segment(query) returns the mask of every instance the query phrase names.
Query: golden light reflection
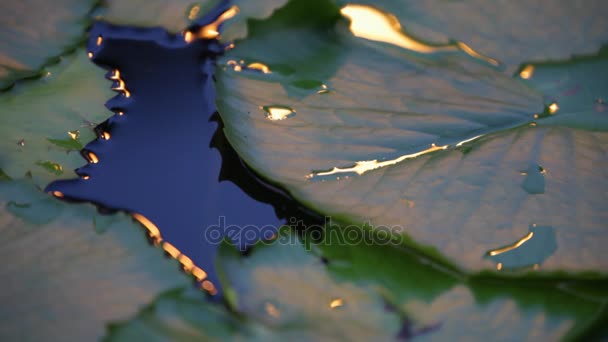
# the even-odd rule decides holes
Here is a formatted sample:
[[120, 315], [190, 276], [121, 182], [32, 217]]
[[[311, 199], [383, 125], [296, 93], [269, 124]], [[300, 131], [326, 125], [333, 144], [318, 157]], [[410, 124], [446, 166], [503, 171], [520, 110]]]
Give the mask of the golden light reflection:
[[213, 295], [217, 294], [217, 290], [212, 282], [208, 280], [206, 280], [202, 282], [202, 288], [212, 295]]
[[495, 66], [501, 65], [500, 64], [500, 62], [490, 57], [483, 55], [480, 53], [476, 51], [468, 45], [463, 42], [458, 42], [457, 41], [456, 46], [466, 53], [472, 57], [482, 60], [486, 62]]
[[555, 114], [559, 109], [559, 107], [557, 103], [554, 102], [550, 104], [548, 108], [550, 114]]
[[491, 256], [495, 256], [516, 249], [532, 238], [534, 234], [535, 233], [531, 232], [524, 237], [519, 240], [515, 243], [511, 245], [496, 249], [489, 252], [487, 253]]
[[343, 300], [339, 298], [335, 299], [334, 299], [330, 302], [329, 307], [333, 309], [338, 308], [342, 306], [343, 306]]
[[483, 133], [482, 135], [478, 135], [472, 138], [464, 140], [460, 142], [455, 145], [457, 147], [459, 147], [467, 143], [471, 142], [480, 138], [484, 136]]
[[180, 254], [177, 260], [181, 263], [184, 270], [184, 271], [189, 272], [191, 271], [194, 265], [193, 261], [190, 258], [183, 254]]
[[405, 160], [411, 159], [430, 153], [441, 150], [446, 150], [449, 146], [447, 145], [439, 146], [432, 144], [430, 148], [424, 150], [416, 153], [406, 155], [390, 160], [382, 162], [378, 162], [377, 160], [363, 161], [359, 161], [353, 167], [344, 168], [334, 167], [332, 170], [323, 172], [314, 172], [307, 176], [307, 178], [326, 176], [343, 173], [354, 173], [361, 175], [369, 171], [375, 170], [380, 168], [397, 164]]
[[59, 198], [63, 198], [64, 196], [64, 194], [62, 192], [58, 191], [53, 191], [51, 194], [56, 197]]
[[340, 10], [342, 15], [350, 20], [350, 30], [355, 36], [369, 40], [382, 42], [394, 45], [409, 50], [415, 51], [421, 53], [431, 53], [452, 51], [456, 51], [460, 50], [475, 58], [483, 60], [493, 65], [499, 65], [498, 61], [489, 57], [480, 54], [464, 43], [458, 42], [453, 44], [433, 45], [426, 44], [413, 38], [405, 33], [397, 17], [392, 14], [370, 6], [354, 4], [348, 4]]
[[132, 217], [145, 227], [148, 232], [151, 239], [154, 243], [156, 245], [160, 244], [160, 242], [162, 242], [160, 231], [157, 226], [141, 214], [134, 213], [133, 212]]
[[162, 247], [165, 252], [173, 258], [175, 259], [180, 255], [180, 251], [171, 244], [170, 243], [165, 241], [164, 243], [163, 241]]
[[201, 27], [194, 32], [190, 31], [185, 32], [184, 38], [187, 43], [190, 43], [196, 39], [215, 39], [219, 37], [219, 27], [222, 23], [238, 14], [239, 10], [238, 6], [233, 6], [227, 10], [220, 15], [215, 21], [207, 25]]
[[295, 115], [296, 111], [292, 108], [286, 106], [278, 105], [273, 106], [264, 106], [260, 107], [266, 114], [266, 118], [273, 121], [283, 120], [291, 117]]
[[111, 136], [109, 132], [103, 132], [101, 135], [101, 137], [105, 140], [109, 140]]
[[119, 80], [120, 78], [120, 70], [118, 69], [114, 69], [112, 75], [110, 77], [111, 80]]
[[96, 43], [97, 46], [100, 46], [101, 45], [103, 41], [103, 38], [100, 34], [97, 38]]
[[117, 69], [115, 69], [110, 77], [110, 80], [113, 80], [119, 83], [116, 87], [112, 87], [111, 89], [118, 92], [122, 92], [127, 98], [131, 96], [131, 94], [129, 90], [127, 90], [125, 82], [121, 77], [120, 71]]
[[79, 137], [80, 132], [77, 130], [73, 130], [75, 131], [69, 131], [67, 132], [71, 139], [73, 140], [77, 140]]
[[83, 175], [80, 177], [84, 180], [89, 180], [90, 178], [90, 176], [88, 175]]
[[523, 79], [530, 79], [533, 75], [535, 69], [533, 65], [527, 65], [519, 74], [519, 76]]
[[230, 60], [226, 62], [226, 65], [232, 67], [233, 71], [240, 72], [244, 70], [253, 70], [261, 72], [265, 74], [271, 74], [272, 70], [266, 65], [260, 62], [253, 62], [247, 65], [244, 65], [246, 61], [242, 60], [238, 61], [234, 60]]
[[498, 270], [502, 270], [503, 266], [503, 265], [502, 263], [498, 263], [496, 266], [497, 271]]
[[88, 52], [87, 54], [89, 58], [92, 58], [93, 57], [93, 53], [92, 52]]
[[198, 15], [200, 11], [200, 5], [196, 5], [192, 7], [189, 12], [188, 17], [189, 20], [194, 20]]
[[271, 303], [266, 303], [265, 305], [265, 309], [268, 314], [269, 315], [275, 318], [279, 318], [280, 316], [280, 311], [276, 306]]
[[322, 84], [321, 87], [321, 89], [316, 92], [319, 94], [325, 94], [329, 92], [328, 86], [324, 84]]
[[272, 73], [268, 66], [267, 66], [264, 64], [257, 62], [256, 62], [249, 64], [247, 67], [250, 69], [257, 70], [262, 72], [265, 74], [267, 74]]
[[87, 151], [87, 156], [90, 163], [95, 164], [99, 163], [99, 159], [95, 153], [89, 151], [88, 153]]
[[192, 32], [188, 31], [186, 31], [184, 35], [184, 37], [185, 41], [189, 43], [194, 40], [194, 36]]
[[207, 276], [207, 273], [196, 265], [193, 265], [192, 269], [191, 270], [192, 275], [199, 281], [200, 281], [204, 280]]
[[202, 269], [194, 264], [192, 260], [173, 245], [167, 241], [163, 241], [160, 230], [154, 223], [141, 214], [133, 213], [132, 217], [140, 223], [147, 231], [154, 245], [158, 246], [160, 245], [165, 252], [172, 258], [177, 260], [181, 265], [183, 270], [194, 277], [197, 281], [201, 282], [201, 288], [210, 294], [213, 295], [217, 294], [217, 290], [214, 284], [208, 280], [204, 280], [207, 278], [207, 273]]

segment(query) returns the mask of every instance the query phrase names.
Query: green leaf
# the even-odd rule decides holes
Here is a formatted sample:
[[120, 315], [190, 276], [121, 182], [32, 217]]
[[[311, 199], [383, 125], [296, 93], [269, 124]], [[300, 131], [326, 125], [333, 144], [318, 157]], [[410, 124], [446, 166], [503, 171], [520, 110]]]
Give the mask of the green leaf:
[[82, 150], [83, 146], [79, 139], [75, 139], [69, 138], [67, 139], [47, 139], [48, 141], [54, 145], [64, 149], [68, 151], [77, 151]]
[[[545, 68], [539, 65], [538, 81], [508, 77], [485, 60], [452, 48], [425, 53], [355, 37], [348, 30], [348, 21], [315, 22], [314, 2], [293, 1], [266, 21], [251, 25], [250, 37], [228, 53], [217, 73], [218, 108], [224, 120], [226, 136], [242, 158], [258, 173], [286, 188], [298, 201], [335, 220], [361, 226], [368, 221], [373, 227], [385, 226], [404, 243], [420, 248], [434, 257], [471, 273], [486, 269], [515, 272], [519, 269], [528, 270], [607, 273], [604, 246], [608, 241], [604, 228], [608, 213], [602, 206], [608, 199], [608, 170], [597, 166], [605, 162], [608, 137], [601, 113], [594, 112], [588, 94], [607, 94], [605, 56], [597, 56], [593, 65], [581, 66], [577, 63]], [[544, 246], [541, 254], [521, 252], [516, 262], [503, 265], [494, 256], [513, 250], [527, 242]], [[559, 80], [558, 86], [582, 84], [583, 93], [567, 99], [547, 90]], [[303, 79], [321, 81], [328, 91], [296, 90], [291, 83]], [[269, 66], [278, 65], [292, 73], [260, 72], [259, 63]], [[551, 110], [553, 100], [564, 106], [553, 115], [541, 115]], [[529, 235], [533, 226], [549, 228], [546, 232]], [[299, 17], [298, 25], [282, 19], [290, 15]], [[409, 37], [411, 42], [433, 48]]]
[[[101, 19], [119, 25], [128, 25], [144, 27], [162, 26], [171, 32], [178, 32], [184, 29], [194, 20], [208, 12], [220, 3], [220, 0], [151, 0], [108, 0], [104, 2], [104, 6], [96, 15], [96, 19]], [[269, 17], [275, 9], [283, 6], [288, 0], [274, 0], [258, 1], [237, 0], [230, 2], [239, 8], [239, 13], [225, 24], [222, 33], [222, 39], [227, 42], [239, 38], [247, 36], [247, 20], [252, 19], [263, 19]]]
[[[229, 310], [222, 306], [202, 301], [200, 291], [178, 289], [163, 294], [134, 318], [111, 326], [106, 339], [110, 341], [125, 341], [143, 338], [154, 341], [175, 340], [221, 340], [232, 339], [261, 340], [366, 340], [372, 339], [391, 340], [397, 338], [443, 340], [447, 338], [462, 340], [476, 340], [491, 336], [498, 340], [525, 340], [536, 338], [547, 340], [572, 339], [602, 329], [595, 323], [602, 319], [603, 297], [588, 297], [588, 293], [606, 293], [604, 283], [589, 284], [572, 281], [546, 282], [521, 282], [480, 276], [468, 278], [444, 269], [427, 259], [399, 246], [362, 244], [353, 245], [339, 244], [335, 228], [328, 230], [320, 243], [305, 244], [288, 230], [283, 230], [271, 245], [257, 245], [249, 256], [242, 256], [231, 245], [223, 244], [218, 262]], [[329, 265], [325, 268], [315, 253], [320, 253]], [[312, 246], [314, 253], [305, 251], [305, 245]]]
[[149, 1], [143, 0], [107, 0], [96, 14], [95, 18], [110, 22], [119, 25], [127, 25], [145, 27], [161, 26], [172, 32], [178, 32], [186, 28], [190, 21], [207, 12], [214, 4], [214, 0], [205, 0], [201, 1], [193, 0], [153, 0]]
[[259, 246], [254, 249], [249, 257], [243, 258], [237, 250], [225, 244], [220, 248], [218, 263], [222, 286], [232, 295], [230, 303], [233, 310], [257, 322], [261, 323], [285, 338], [290, 336], [299, 340], [342, 339], [348, 340], [385, 339], [395, 338], [400, 330], [400, 321], [399, 316], [384, 309], [384, 301], [377, 293], [349, 282], [337, 282], [326, 270], [320, 259], [306, 252], [296, 235], [284, 229], [279, 235], [278, 240], [271, 246]]
[[341, 279], [351, 281], [363, 285], [377, 285], [382, 287], [386, 298], [397, 305], [412, 300], [420, 300], [429, 302], [462, 281], [462, 276], [452, 270], [445, 269], [425, 257], [406, 248], [390, 243], [381, 243], [379, 237], [370, 232], [365, 235], [366, 239], [355, 241], [345, 239], [348, 234], [354, 235], [351, 229], [347, 228], [343, 229], [336, 226], [327, 226], [325, 230], [323, 241], [317, 245], [312, 245], [319, 247], [319, 253], [328, 260], [328, 268], [332, 274]]
[[593, 131], [603, 132], [608, 131], [608, 107], [606, 103], [608, 96], [608, 45], [596, 55], [577, 57], [570, 60], [558, 62], [535, 63], [525, 66], [523, 70], [528, 70], [529, 78], [526, 82], [543, 92], [547, 102], [552, 102], [556, 104], [556, 112], [548, 114], [545, 119], [537, 122], [540, 126], [565, 126]]
[[[547, 340], [560, 340], [566, 337], [578, 336], [596, 321], [605, 301], [606, 292], [604, 283], [585, 284], [574, 281], [524, 281], [499, 279], [480, 276], [468, 278], [451, 270], [446, 269], [428, 259], [400, 246], [389, 244], [377, 244], [381, 240], [376, 236], [375, 244], [369, 243], [345, 244], [341, 238], [349, 231], [334, 227], [327, 227], [323, 241], [315, 245], [328, 263], [328, 270], [342, 280], [381, 289], [386, 299], [397, 309], [402, 311], [413, 323], [411, 332], [428, 330], [419, 337], [435, 340], [453, 339], [458, 340], [478, 340], [491, 335], [496, 340], [525, 340], [536, 338]], [[602, 295], [590, 297], [589, 293], [597, 293]]]
[[8, 87], [16, 80], [38, 74], [41, 67], [77, 44], [84, 38], [84, 30], [88, 23], [87, 16], [96, 3], [96, 0], [60, 0], [56, 1], [32, 0], [22, 1], [3, 1], [0, 5], [0, 90]]
[[57, 173], [36, 165], [40, 161], [48, 161], [64, 170], [63, 177], [70, 178], [75, 176], [72, 170], [82, 165], [83, 160], [78, 153], [66, 153], [66, 149], [70, 151], [80, 150], [81, 146], [79, 142], [70, 138], [70, 134], [75, 135], [74, 130], [80, 130], [79, 137], [80, 141], [89, 141], [95, 138], [93, 131], [94, 124], [105, 120], [111, 113], [102, 106], [112, 95], [111, 85], [104, 77], [104, 71], [89, 61], [84, 50], [80, 50], [76, 53], [64, 56], [59, 64], [47, 68], [49, 76], [35, 82], [20, 83], [8, 91], [0, 94], [0, 148], [3, 152], [0, 156], [0, 167], [8, 176], [19, 179], [30, 171], [37, 186], [44, 186], [57, 177]]
[[0, 331], [1, 340], [93, 340], [103, 336], [106, 322], [127, 319], [137, 311], [139, 307], [149, 302], [160, 293], [179, 286], [189, 286], [188, 278], [178, 276], [178, 263], [163, 258], [161, 250], [149, 247], [141, 228], [121, 213], [103, 235], [97, 234], [93, 228], [94, 207], [87, 205], [75, 206], [58, 201], [34, 189], [32, 184], [24, 182], [0, 181], [0, 255], [5, 266], [1, 272], [5, 279], [0, 297], [2, 301]]
[[[591, 54], [608, 42], [608, 23], [605, 19], [606, 12], [604, 0], [588, 0], [583, 4], [570, 1], [558, 0], [527, 1], [523, 0], [496, 1], [468, 0], [450, 1], [442, 0], [420, 1], [398, 0], [359, 0], [355, 3], [375, 6], [393, 14], [399, 19], [405, 30], [415, 37], [434, 44], [447, 44], [455, 40], [463, 42], [482, 54], [499, 60], [505, 64], [507, 72], [512, 73], [522, 62], [552, 59], [567, 59], [574, 54]], [[337, 0], [343, 5], [352, 1]]]
[[248, 340], [272, 341], [289, 339], [302, 340], [368, 340], [372, 338], [382, 340], [394, 340], [401, 327], [401, 319], [397, 313], [385, 311], [383, 299], [374, 291], [348, 282], [336, 282], [326, 270], [320, 260], [307, 252], [295, 234], [284, 230], [272, 246], [257, 246], [249, 257], [244, 257], [232, 246], [226, 243], [221, 248], [218, 264], [223, 277], [222, 282], [232, 314], [224, 308], [201, 302], [200, 297], [186, 291], [175, 291], [163, 295], [134, 319], [114, 326], [110, 330], [108, 340], [126, 340], [143, 337], [153, 340], [168, 340], [199, 339], [222, 340], [244, 338]]
[[[270, 0], [260, 1], [236, 0], [232, 2], [239, 8], [239, 12], [235, 18], [228, 21], [222, 29], [221, 40], [228, 42], [247, 37], [248, 33], [249, 23], [265, 19], [271, 16], [277, 9], [281, 9], [289, 0]], [[326, 8], [318, 8], [318, 13], [319, 17], [323, 17], [327, 13]]]
[[40, 161], [36, 163], [36, 164], [51, 173], [59, 176], [59, 175], [63, 174], [63, 170], [62, 166], [56, 163], [49, 161]]
[[242, 339], [246, 337], [250, 340], [249, 328], [244, 320], [238, 318], [219, 305], [205, 301], [201, 293], [192, 290], [176, 289], [162, 294], [151, 304], [139, 312], [137, 316], [125, 322], [111, 324], [104, 341], [130, 341], [144, 339], [148, 341], [184, 341], [188, 340], [195, 341], [216, 341]]

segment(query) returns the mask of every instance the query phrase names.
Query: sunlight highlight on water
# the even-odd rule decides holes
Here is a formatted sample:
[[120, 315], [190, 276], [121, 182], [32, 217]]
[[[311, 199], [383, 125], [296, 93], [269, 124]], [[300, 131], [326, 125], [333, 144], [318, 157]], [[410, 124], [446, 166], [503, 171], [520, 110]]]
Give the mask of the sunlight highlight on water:
[[340, 10], [341, 14], [351, 21], [350, 28], [351, 32], [356, 36], [365, 39], [387, 43], [409, 50], [425, 54], [441, 52], [462, 51], [474, 58], [481, 60], [495, 66], [501, 65], [497, 60], [481, 54], [463, 42], [458, 42], [451, 44], [433, 45], [422, 42], [408, 35], [403, 29], [401, 24], [396, 16], [371, 6], [354, 4], [348, 4]]
[[296, 112], [294, 109], [288, 106], [278, 105], [271, 105], [269, 106], [263, 106], [259, 108], [264, 111], [267, 118], [272, 121], [277, 121], [286, 119], [295, 116]]
[[219, 38], [220, 34], [219, 29], [222, 24], [227, 20], [232, 18], [240, 12], [238, 6], [232, 6], [227, 10], [217, 17], [217, 19], [211, 23], [202, 26], [198, 28], [193, 30], [189, 30], [184, 33], [184, 38], [187, 43], [191, 43], [196, 39], [215, 39]]

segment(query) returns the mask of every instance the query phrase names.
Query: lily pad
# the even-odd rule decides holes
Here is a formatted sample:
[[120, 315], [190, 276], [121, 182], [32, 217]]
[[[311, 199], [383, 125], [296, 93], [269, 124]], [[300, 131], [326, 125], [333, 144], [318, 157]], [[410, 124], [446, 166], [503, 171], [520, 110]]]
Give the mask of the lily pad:
[[[200, 302], [200, 294], [192, 290], [177, 289], [163, 294], [132, 319], [111, 325], [106, 337], [110, 342], [145, 338], [151, 340], [205, 339], [210, 340], [240, 339], [255, 340], [367, 340], [371, 338], [383, 340], [441, 340], [452, 338], [477, 340], [489, 336], [501, 341], [524, 340], [538, 338], [553, 340], [575, 338], [601, 332], [596, 326], [600, 320], [604, 301], [599, 298], [588, 298], [580, 294], [598, 291], [605, 293], [603, 283], [568, 292], [559, 289], [571, 282], [524, 283], [480, 277], [468, 278], [450, 271], [401, 247], [390, 246], [340, 245], [328, 239], [329, 233], [319, 244], [306, 244], [288, 230], [283, 229], [270, 245], [257, 245], [247, 257], [242, 255], [233, 247], [224, 243], [218, 263], [226, 296], [226, 306]], [[307, 251], [305, 246], [312, 246], [313, 251]]]
[[537, 124], [541, 126], [565, 126], [593, 131], [598, 133], [608, 131], [608, 106], [607, 102], [608, 96], [608, 46], [593, 55], [575, 57], [567, 61], [553, 62], [542, 62], [523, 65], [519, 75], [525, 76], [526, 82], [543, 93], [545, 102], [551, 106], [545, 114], [543, 120], [538, 120]]
[[154, 0], [150, 1], [140, 0], [129, 0], [125, 1], [117, 0], [106, 0], [101, 9], [95, 13], [95, 18], [119, 25], [123, 25], [147, 27], [161, 26], [172, 32], [178, 32], [188, 26], [190, 22], [209, 10], [214, 1], [210, 0], [199, 1], [195, 0]]
[[355, 285], [350, 282], [337, 282], [326, 270], [320, 259], [306, 252], [303, 245], [295, 234], [284, 229], [279, 234], [275, 243], [270, 246], [257, 246], [247, 258], [242, 258], [236, 249], [224, 244], [220, 249], [218, 264], [221, 281], [232, 309], [280, 333], [285, 338], [289, 337], [299, 340], [317, 340], [321, 337], [325, 339], [368, 340], [373, 339], [387, 340], [397, 336], [401, 326], [399, 315], [384, 310], [384, 301], [378, 294], [363, 287]]
[[51, 2], [42, 0], [26, 0], [22, 1], [3, 1], [0, 5], [0, 90], [7, 87], [20, 78], [36, 76], [44, 65], [79, 43], [84, 37], [84, 29], [89, 24], [88, 15], [98, 1], [92, 0], [60, 0]]
[[200, 292], [179, 288], [162, 294], [133, 318], [123, 322], [116, 322], [110, 325], [104, 340], [109, 341], [131, 341], [143, 338], [147, 341], [165, 341], [170, 340], [179, 341], [190, 340], [219, 341], [231, 339], [246, 339], [251, 341], [252, 337], [246, 321], [232, 314], [223, 307], [216, 304], [202, 302]]
[[231, 339], [245, 338], [249, 340], [276, 341], [289, 339], [302, 340], [394, 340], [399, 332], [402, 320], [397, 313], [385, 310], [383, 299], [375, 291], [347, 282], [336, 282], [326, 270], [320, 259], [307, 252], [295, 234], [283, 229], [277, 241], [273, 246], [256, 246], [249, 257], [244, 257], [232, 246], [225, 244], [221, 247], [221, 257], [218, 262], [218, 268], [223, 275], [222, 283], [232, 312], [237, 314], [228, 315], [225, 308], [206, 305], [186, 291], [175, 291], [162, 296], [133, 320], [115, 325], [110, 329], [109, 340], [124, 340], [144, 337], [155, 340], [174, 340], [182, 338]]
[[[46, 69], [47, 76], [35, 82], [20, 83], [8, 91], [0, 94], [0, 148], [3, 152], [0, 156], [0, 166], [8, 176], [19, 179], [29, 172], [32, 176], [35, 184], [42, 187], [59, 176], [67, 178], [76, 175], [71, 171], [82, 164], [82, 159], [77, 151], [81, 141], [92, 140], [95, 136], [92, 130], [94, 123], [103, 121], [110, 113], [101, 105], [114, 94], [110, 89], [110, 85], [104, 78], [104, 72], [89, 61], [85, 51], [80, 49], [78, 52], [62, 57], [61, 62]], [[41, 168], [37, 163], [49, 161], [64, 171], [60, 176], [55, 172], [49, 172], [47, 168]]]
[[247, 21], [251, 19], [263, 19], [269, 17], [274, 10], [283, 6], [288, 0], [245, 1], [239, 0], [204, 0], [200, 1], [194, 0], [154, 0], [150, 1], [138, 0], [106, 0], [102, 8], [96, 14], [96, 19], [100, 19], [114, 24], [147, 27], [161, 26], [173, 33], [182, 31], [191, 24], [195, 25], [204, 14], [221, 5], [231, 5], [239, 7], [235, 17], [225, 24], [222, 33], [223, 40], [230, 41], [247, 36]]
[[[265, 177], [282, 185], [297, 199], [315, 210], [336, 220], [361, 226], [368, 221], [374, 227], [385, 226], [404, 242], [469, 272], [501, 268], [486, 254], [509, 245], [511, 250], [522, 245], [531, 225], [554, 228], [556, 250], [540, 259], [535, 254], [517, 264], [532, 267], [539, 260], [545, 261], [535, 268], [547, 271], [608, 272], [605, 226], [608, 214], [601, 205], [608, 200], [608, 175], [605, 168], [592, 166], [605, 163], [608, 134], [587, 95], [575, 94], [561, 104], [547, 86], [569, 87], [591, 81], [593, 94], [606, 93], [605, 56], [600, 53], [589, 67], [573, 63], [546, 68], [546, 76], [539, 68], [539, 79], [507, 76], [486, 60], [459, 50], [448, 49], [422, 53], [353, 36], [349, 30], [353, 24], [341, 20], [319, 24], [313, 20], [316, 2], [301, 2], [294, 0], [266, 21], [256, 24], [247, 40], [228, 53], [217, 75], [218, 109], [224, 120], [226, 136], [247, 164]], [[305, 74], [327, 85], [327, 92], [293, 93], [288, 87], [299, 70], [321, 70]], [[535, 164], [545, 169], [543, 193], [528, 193], [522, 171]], [[252, 56], [251, 62], [269, 66], [269, 72], [259, 72], [259, 68], [233, 66], [243, 56]], [[323, 59], [293, 58], [319, 55], [319, 49], [331, 45], [336, 52]], [[288, 75], [272, 71], [272, 65], [286, 66], [294, 71]], [[575, 106], [599, 123], [590, 127]], [[289, 25], [288, 16], [300, 18], [299, 25]], [[269, 109], [278, 108], [276, 115], [268, 115]]]
[[119, 215], [104, 234], [100, 235], [93, 230], [94, 207], [87, 205], [75, 206], [59, 202], [47, 195], [36, 190], [26, 181], [0, 181], [0, 213], [1, 255], [4, 265], [2, 272], [5, 279], [0, 297], [4, 304], [0, 310], [0, 337], [4, 340], [94, 340], [103, 336], [106, 322], [126, 319], [135, 313], [139, 307], [149, 302], [160, 293], [179, 286], [184, 287], [190, 286], [190, 281], [184, 276], [178, 276], [178, 263], [164, 258], [161, 251], [150, 247], [145, 238], [142, 229], [125, 215]]
[[[433, 44], [447, 44], [457, 41], [463, 42], [478, 52], [502, 62], [509, 73], [515, 71], [521, 63], [532, 60], [567, 59], [574, 54], [586, 54], [593, 53], [608, 42], [608, 23], [605, 19], [608, 13], [605, 2], [601, 0], [588, 0], [584, 4], [569, 1], [557, 0], [528, 1], [524, 0], [503, 0], [495, 1], [473, 0], [454, 1], [438, 0], [425, 1], [391, 0], [374, 1], [366, 0], [356, 0], [357, 4], [376, 6], [398, 18], [405, 30], [415, 37]], [[343, 5], [352, 1], [338, 0]]]
[[[547, 340], [557, 340], [572, 338], [588, 332], [588, 327], [595, 323], [605, 302], [603, 296], [589, 297], [588, 294], [599, 291], [605, 295], [605, 283], [586, 284], [573, 281], [522, 282], [515, 280], [496, 279], [481, 276], [469, 277], [445, 268], [410, 250], [400, 246], [364, 244], [351, 245], [340, 243], [339, 237], [346, 232], [336, 227], [327, 227], [324, 240], [314, 245], [327, 262], [329, 271], [343, 281], [349, 281], [379, 289], [394, 309], [401, 312], [411, 320], [410, 330], [402, 332], [407, 336], [423, 340], [478, 340], [491, 335], [495, 340], [525, 340], [536, 338]], [[415, 337], [416, 333], [425, 332]]]

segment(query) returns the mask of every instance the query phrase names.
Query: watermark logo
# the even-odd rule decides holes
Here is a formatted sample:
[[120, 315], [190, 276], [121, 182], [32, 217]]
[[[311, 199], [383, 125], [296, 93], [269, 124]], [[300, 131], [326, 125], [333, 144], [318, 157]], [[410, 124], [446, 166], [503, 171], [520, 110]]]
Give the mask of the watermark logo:
[[[206, 244], [220, 244], [225, 238], [238, 245], [250, 245], [260, 241], [265, 244], [281, 244], [288, 245], [303, 244], [308, 247], [312, 244], [319, 244], [349, 246], [365, 245], [372, 246], [393, 244], [398, 245], [403, 244], [405, 238], [403, 226], [390, 226], [374, 225], [368, 221], [361, 225], [336, 225], [329, 216], [324, 218], [323, 224], [307, 224], [303, 221], [292, 217], [284, 226], [267, 225], [263, 226], [253, 225], [238, 225], [228, 224], [225, 216], [218, 216], [218, 223], [205, 228], [203, 238]], [[278, 234], [280, 228], [285, 226], [289, 227], [293, 231], [305, 232], [298, 237], [294, 234]]]

